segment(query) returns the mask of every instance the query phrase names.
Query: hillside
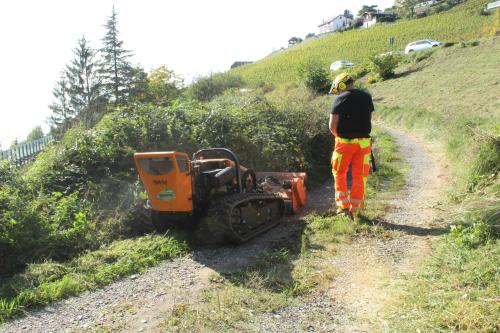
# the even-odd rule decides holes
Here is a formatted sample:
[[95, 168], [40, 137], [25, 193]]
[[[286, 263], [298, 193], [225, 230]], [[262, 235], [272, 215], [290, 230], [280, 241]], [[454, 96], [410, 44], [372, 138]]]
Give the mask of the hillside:
[[[425, 55], [421, 61], [403, 65], [397, 71], [397, 78], [371, 85], [369, 88], [374, 97], [380, 112], [376, 113], [375, 119], [387, 122], [397, 126], [406, 126], [429, 139], [446, 145], [447, 158], [451, 160], [454, 173], [458, 178], [456, 182], [471, 191], [481, 176], [498, 172], [499, 168], [497, 164], [499, 151], [495, 143], [498, 139], [500, 120], [500, 101], [498, 97], [500, 70], [500, 50], [499, 37], [483, 39], [475, 46], [444, 48]], [[456, 195], [461, 195], [457, 188]]]
[[459, 46], [441, 49], [422, 61], [401, 66], [396, 74], [397, 78], [383, 82], [372, 84], [369, 89], [375, 97], [377, 102], [387, 106], [431, 110], [436, 113], [456, 118], [471, 117], [487, 129], [497, 125], [493, 122], [487, 121], [500, 119], [500, 100], [497, 95], [500, 88], [500, 43], [498, 38], [481, 40], [478, 46]]
[[471, 0], [449, 11], [417, 20], [403, 21], [397, 23], [376, 25], [368, 29], [361, 29], [334, 34], [318, 40], [307, 41], [294, 47], [263, 59], [255, 63], [239, 67], [231, 71], [240, 75], [251, 85], [261, 82], [278, 85], [298, 81], [297, 67], [309, 60], [318, 61], [327, 68], [334, 61], [341, 59], [346, 59], [358, 64], [366, 62], [370, 55], [390, 51], [389, 37], [395, 37], [394, 50], [402, 50], [407, 43], [415, 40], [428, 38], [453, 42], [478, 38], [481, 34], [484, 24], [491, 20], [491, 16], [482, 16], [478, 14], [479, 9], [484, 7], [488, 0]]

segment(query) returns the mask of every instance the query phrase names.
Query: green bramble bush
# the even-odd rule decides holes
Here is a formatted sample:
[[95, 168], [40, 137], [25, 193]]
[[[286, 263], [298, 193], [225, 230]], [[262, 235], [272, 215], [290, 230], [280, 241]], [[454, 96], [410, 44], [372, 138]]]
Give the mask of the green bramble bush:
[[372, 71], [378, 75], [382, 80], [385, 80], [394, 77], [396, 68], [401, 61], [401, 57], [396, 54], [386, 54], [382, 55], [375, 55], [370, 58], [371, 63], [372, 67]]
[[324, 94], [328, 93], [332, 79], [329, 70], [319, 62], [309, 60], [304, 64], [299, 67], [299, 74], [305, 86], [319, 94]]

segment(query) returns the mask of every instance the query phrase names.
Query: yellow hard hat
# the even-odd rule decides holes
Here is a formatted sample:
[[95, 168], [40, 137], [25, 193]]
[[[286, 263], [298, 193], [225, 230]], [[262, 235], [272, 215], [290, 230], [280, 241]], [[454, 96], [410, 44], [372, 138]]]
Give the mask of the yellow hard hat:
[[344, 72], [338, 75], [337, 76], [333, 82], [329, 92], [331, 94], [339, 94], [343, 92], [347, 89], [347, 85], [351, 82], [348, 81], [353, 81], [353, 79], [349, 74]]

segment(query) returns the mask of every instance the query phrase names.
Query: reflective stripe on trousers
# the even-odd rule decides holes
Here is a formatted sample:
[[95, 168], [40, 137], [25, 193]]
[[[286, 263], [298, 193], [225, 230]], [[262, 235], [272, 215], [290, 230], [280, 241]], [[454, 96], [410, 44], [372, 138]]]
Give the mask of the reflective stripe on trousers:
[[[348, 209], [353, 213], [358, 213], [363, 206], [364, 195], [367, 177], [369, 173], [370, 167], [371, 138], [361, 138], [351, 139], [335, 138], [335, 148], [333, 153], [331, 162], [332, 166], [332, 170], [335, 180], [336, 203], [339, 208]], [[351, 170], [352, 178], [352, 185], [350, 191], [350, 196], [348, 196], [347, 179], [347, 173], [350, 163], [352, 166]]]

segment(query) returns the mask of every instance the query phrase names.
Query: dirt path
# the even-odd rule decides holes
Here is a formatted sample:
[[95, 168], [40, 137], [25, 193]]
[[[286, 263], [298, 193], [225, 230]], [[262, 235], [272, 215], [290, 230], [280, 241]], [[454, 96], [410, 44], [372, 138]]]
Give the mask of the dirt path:
[[424, 150], [424, 144], [402, 132], [386, 128], [396, 139], [400, 147], [400, 155], [406, 159], [410, 168], [407, 178], [407, 183], [399, 196], [391, 202], [392, 209], [379, 224], [386, 229], [394, 231], [395, 236], [390, 238], [359, 237], [353, 243], [342, 245], [331, 263], [337, 270], [337, 276], [326, 292], [314, 293], [304, 298], [300, 305], [283, 309], [276, 313], [264, 314], [245, 327], [244, 331], [255, 332], [369, 332], [384, 331], [386, 324], [382, 315], [394, 285], [403, 273], [408, 273], [415, 269], [417, 263], [430, 252], [430, 243], [435, 236], [444, 233], [447, 229], [440, 224], [438, 218], [443, 212], [441, 195], [446, 187], [445, 169], [435, 152]]
[[343, 248], [336, 263], [343, 273], [331, 290], [331, 296], [344, 305], [352, 319], [338, 327], [338, 331], [353, 332], [370, 332], [384, 329], [385, 323], [381, 313], [390, 298], [391, 287], [401, 277], [401, 273], [411, 272], [419, 261], [429, 254], [431, 241], [435, 237], [446, 232], [447, 228], [440, 223], [440, 215], [444, 212], [442, 196], [447, 185], [445, 168], [436, 152], [422, 149], [425, 144], [396, 130], [388, 130], [392, 136], [396, 138], [400, 147], [400, 154], [407, 158], [410, 168], [403, 194], [392, 202], [393, 209], [384, 218], [380, 225], [388, 229], [398, 231], [400, 236], [386, 240], [374, 238], [365, 239]]
[[391, 202], [392, 209], [380, 223], [383, 228], [396, 231], [396, 236], [389, 238], [360, 237], [350, 244], [342, 245], [332, 262], [339, 273], [327, 292], [313, 294], [308, 297], [298, 306], [286, 308], [276, 314], [266, 314], [254, 320], [252, 324], [247, 326], [247, 331], [270, 332], [370, 332], [383, 331], [386, 326], [382, 311], [386, 307], [394, 285], [403, 273], [411, 272], [419, 261], [429, 253], [432, 238], [447, 231], [445, 226], [440, 225], [439, 217], [443, 210], [441, 206], [443, 191], [446, 187], [445, 169], [434, 151], [423, 150], [424, 144], [402, 132], [391, 129], [386, 129], [398, 141], [401, 156], [407, 159], [410, 168], [407, 178], [407, 183], [399, 196]]
[[[393, 202], [394, 208], [381, 224], [385, 227], [401, 231], [401, 236], [387, 240], [372, 238], [362, 238], [353, 243], [342, 246], [338, 255], [332, 264], [337, 267], [339, 274], [327, 293], [310, 295], [299, 307], [287, 308], [278, 313], [261, 315], [246, 326], [243, 331], [272, 332], [361, 332], [383, 327], [379, 312], [388, 297], [387, 292], [396, 279], [399, 272], [411, 270], [414, 265], [429, 249], [429, 239], [443, 230], [432, 226], [432, 219], [437, 216], [439, 197], [445, 181], [442, 171], [416, 141], [397, 131], [390, 130], [401, 146], [401, 155], [407, 157], [411, 168], [408, 178], [408, 184], [399, 200]], [[189, 256], [166, 262], [149, 270], [144, 274], [132, 276], [102, 289], [57, 303], [2, 326], [0, 332], [73, 332], [90, 331], [161, 332], [160, 323], [165, 321], [175, 305], [186, 303], [195, 304], [200, 298], [200, 292], [209, 285], [211, 275], [217, 272], [237, 271], [253, 263], [259, 253], [304, 227], [296, 218], [285, 222], [264, 235], [237, 248], [197, 249]], [[332, 204], [333, 191], [329, 182], [311, 193], [309, 211], [325, 211]]]

